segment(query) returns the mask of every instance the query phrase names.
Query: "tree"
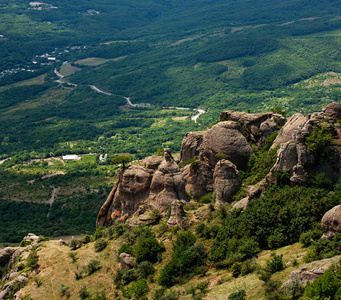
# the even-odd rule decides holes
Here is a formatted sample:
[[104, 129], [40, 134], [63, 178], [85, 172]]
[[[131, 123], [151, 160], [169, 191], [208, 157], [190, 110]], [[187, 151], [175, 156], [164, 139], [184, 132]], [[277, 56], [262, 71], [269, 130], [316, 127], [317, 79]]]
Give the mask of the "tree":
[[126, 163], [128, 163], [132, 161], [130, 156], [125, 155], [120, 155], [115, 157], [111, 160], [111, 164], [116, 164], [114, 165], [121, 164], [122, 164], [122, 169], [125, 169], [126, 167]]

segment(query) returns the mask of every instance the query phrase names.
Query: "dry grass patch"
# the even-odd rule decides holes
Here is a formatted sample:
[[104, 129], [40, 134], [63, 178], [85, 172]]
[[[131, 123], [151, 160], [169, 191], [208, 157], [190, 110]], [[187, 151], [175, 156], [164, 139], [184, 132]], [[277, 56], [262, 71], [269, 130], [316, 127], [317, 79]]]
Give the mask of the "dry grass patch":
[[75, 64], [87, 66], [96, 66], [101, 65], [109, 61], [117, 61], [125, 58], [129, 56], [127, 55], [123, 56], [121, 56], [116, 58], [110, 59], [99, 58], [93, 57], [88, 58], [79, 60], [75, 62]]

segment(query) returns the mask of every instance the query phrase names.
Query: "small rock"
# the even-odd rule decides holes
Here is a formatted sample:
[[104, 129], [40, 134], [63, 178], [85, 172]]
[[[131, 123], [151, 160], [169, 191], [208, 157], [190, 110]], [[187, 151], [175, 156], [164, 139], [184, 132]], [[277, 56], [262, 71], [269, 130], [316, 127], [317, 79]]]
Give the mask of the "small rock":
[[123, 270], [125, 270], [130, 269], [134, 267], [135, 259], [136, 258], [131, 257], [129, 254], [125, 253], [121, 253], [120, 256], [120, 261], [122, 269]]

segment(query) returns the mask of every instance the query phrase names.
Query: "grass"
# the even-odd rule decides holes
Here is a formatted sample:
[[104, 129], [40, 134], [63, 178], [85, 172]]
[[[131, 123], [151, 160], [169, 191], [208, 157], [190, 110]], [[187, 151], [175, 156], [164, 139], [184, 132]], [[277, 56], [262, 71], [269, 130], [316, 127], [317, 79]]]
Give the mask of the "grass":
[[61, 67], [59, 72], [64, 76], [68, 76], [73, 74], [78, 71], [82, 69], [75, 66], [73, 66], [69, 63], [63, 64], [65, 63], [63, 63]]
[[10, 89], [14, 87], [24, 86], [31, 85], [35, 85], [44, 84], [45, 80], [46, 74], [44, 74], [27, 80], [21, 81], [17, 83], [0, 87], [0, 92], [2, 92], [6, 90]]
[[122, 56], [111, 59], [107, 59], [94, 57], [91, 57], [79, 60], [76, 61], [75, 64], [86, 66], [96, 66], [101, 65], [109, 61], [117, 61], [125, 58], [129, 56], [127, 55], [123, 56]]

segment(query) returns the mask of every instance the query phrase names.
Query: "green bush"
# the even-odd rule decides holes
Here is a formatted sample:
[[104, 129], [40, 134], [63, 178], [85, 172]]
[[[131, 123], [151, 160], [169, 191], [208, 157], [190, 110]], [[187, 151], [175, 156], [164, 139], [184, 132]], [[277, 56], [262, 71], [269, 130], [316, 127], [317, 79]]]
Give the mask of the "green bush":
[[308, 151], [312, 153], [317, 160], [326, 159], [330, 157], [331, 153], [328, 148], [328, 147], [331, 143], [332, 139], [332, 136], [326, 126], [321, 126], [321, 128], [314, 126], [313, 125], [313, 130], [311, 134], [309, 136], [305, 138], [305, 143]]
[[19, 247], [25, 247], [31, 244], [33, 242], [30, 241], [22, 240], [20, 243]]
[[147, 238], [140, 238], [138, 243], [136, 246], [135, 254], [137, 263], [139, 263], [143, 261], [149, 261], [154, 263], [157, 262], [159, 255], [160, 254], [165, 250], [164, 246], [157, 241], [154, 237], [149, 237]]
[[284, 171], [280, 169], [276, 171], [274, 175], [275, 177], [276, 185], [279, 186], [289, 185], [290, 183], [290, 179], [291, 175]]
[[66, 285], [62, 283], [59, 287], [58, 294], [59, 292], [60, 297], [64, 297], [64, 296], [68, 298], [69, 298], [71, 294], [70, 292], [70, 288]]
[[127, 270], [123, 273], [122, 280], [124, 285], [126, 285], [131, 282], [136, 280], [138, 277], [136, 271], [133, 269], [129, 269]]
[[243, 264], [239, 262], [235, 262], [231, 267], [232, 276], [236, 278], [241, 274], [242, 265]]
[[88, 274], [88, 276], [92, 274], [101, 268], [100, 261], [93, 259], [87, 264], [87, 265], [83, 267], [83, 271], [87, 276]]
[[228, 300], [245, 300], [246, 294], [245, 290], [243, 289], [244, 290], [240, 290], [229, 295]]
[[306, 254], [303, 259], [306, 263], [316, 260], [319, 260], [325, 258], [333, 257], [333, 256], [341, 254], [341, 251], [338, 249], [341, 249], [341, 235], [340, 233], [336, 233], [334, 237], [330, 240], [326, 239], [327, 238], [319, 239], [317, 240], [312, 242]]
[[132, 284], [129, 289], [131, 293], [132, 294], [134, 295], [136, 299], [140, 299], [144, 296], [149, 292], [149, 288], [146, 280], [144, 279], [142, 279]]
[[213, 201], [213, 193], [209, 193], [209, 194], [204, 196], [200, 199], [199, 203], [206, 204], [212, 203]]
[[27, 259], [27, 267], [31, 270], [37, 269], [39, 267], [38, 260], [39, 262], [39, 257], [36, 250], [32, 250]]
[[107, 246], [107, 241], [106, 241], [103, 239], [99, 239], [95, 241], [94, 248], [96, 252], [100, 252], [106, 248]]
[[318, 278], [312, 283], [308, 283], [305, 289], [305, 295], [310, 299], [340, 299], [341, 295], [341, 283], [340, 279], [341, 275], [341, 267], [339, 263], [337, 266], [333, 265], [322, 275]]
[[266, 270], [267, 271], [272, 274], [277, 272], [280, 271], [284, 270], [285, 266], [283, 260], [283, 255], [280, 255], [274, 254], [270, 260], [268, 260], [265, 268]]
[[91, 237], [87, 234], [86, 233], [82, 239], [82, 243], [85, 244], [89, 243], [91, 241]]
[[139, 277], [146, 278], [150, 275], [154, 273], [155, 273], [155, 268], [154, 268], [152, 263], [148, 261], [144, 261], [140, 263], [137, 268], [137, 274]]
[[299, 240], [303, 247], [309, 247], [312, 243], [312, 242], [317, 240], [322, 236], [323, 232], [319, 230], [314, 230], [316, 231], [310, 231], [302, 233]]
[[82, 245], [82, 241], [77, 239], [73, 239], [69, 242], [69, 246], [72, 250], [76, 250], [79, 249]]
[[121, 246], [118, 251], [118, 255], [120, 255], [122, 253], [127, 253], [133, 256], [134, 256], [134, 250], [132, 246], [127, 244], [125, 244]]
[[78, 292], [78, 297], [79, 295], [80, 299], [84, 300], [90, 297], [90, 293], [88, 291], [86, 286], [84, 284]]

